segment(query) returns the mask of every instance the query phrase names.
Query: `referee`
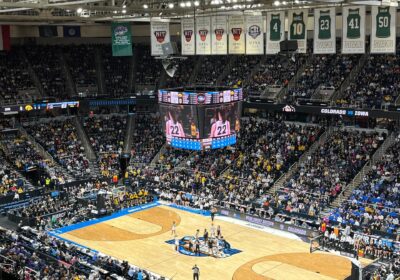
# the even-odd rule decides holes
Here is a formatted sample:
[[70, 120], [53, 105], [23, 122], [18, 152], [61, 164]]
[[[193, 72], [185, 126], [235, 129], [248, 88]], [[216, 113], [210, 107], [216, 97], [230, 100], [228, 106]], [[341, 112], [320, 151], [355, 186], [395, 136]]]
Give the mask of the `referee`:
[[199, 280], [199, 276], [200, 272], [199, 269], [196, 264], [195, 264], [193, 268], [192, 267], [193, 275], [193, 280]]

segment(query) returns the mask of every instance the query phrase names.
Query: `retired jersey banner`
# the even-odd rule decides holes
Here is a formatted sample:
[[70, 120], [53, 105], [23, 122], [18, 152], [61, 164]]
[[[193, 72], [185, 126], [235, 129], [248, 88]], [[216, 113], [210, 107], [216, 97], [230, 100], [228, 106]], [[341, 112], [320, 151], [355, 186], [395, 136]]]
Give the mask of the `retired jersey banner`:
[[264, 26], [263, 22], [263, 18], [260, 14], [260, 16], [246, 16], [246, 54], [252, 55], [259, 54], [264, 54], [264, 47], [263, 26]]
[[267, 12], [266, 23], [266, 54], [276, 54], [280, 52], [280, 42], [284, 40], [285, 34], [285, 12], [281, 11], [280, 12]]
[[217, 55], [226, 55], [227, 53], [227, 17], [225, 16], [215, 16], [211, 17], [211, 35], [212, 49], [211, 53]]
[[396, 53], [396, 7], [371, 6], [371, 17], [372, 21], [371, 32], [371, 53]]
[[197, 17], [196, 20], [196, 54], [201, 55], [210, 55], [211, 53], [211, 36], [210, 32], [211, 26], [211, 18], [209, 17]]
[[342, 12], [342, 25], [343, 23], [342, 32], [342, 53], [348, 54], [352, 54], [365, 53], [365, 19], [366, 17], [365, 6], [350, 6], [348, 7], [343, 7]]
[[152, 56], [156, 56], [163, 55], [162, 46], [163, 44], [171, 42], [170, 41], [170, 40], [169, 22], [163, 22], [151, 21], [151, 54]]
[[245, 17], [242, 15], [232, 15], [230, 16], [229, 17], [229, 54], [245, 54], [245, 31], [244, 33], [245, 25]]
[[336, 13], [335, 8], [326, 8], [324, 9], [314, 9], [314, 44], [313, 49], [315, 54], [331, 54], [336, 53]]
[[195, 33], [194, 18], [183, 18], [181, 21], [181, 35], [182, 55], [195, 55]]
[[289, 40], [297, 40], [298, 46], [298, 52], [301, 53], [306, 53], [307, 51], [307, 27], [308, 11], [305, 9], [301, 9], [297, 10], [289, 10], [288, 22], [289, 26]]
[[121, 23], [117, 22], [112, 22], [111, 26], [112, 30], [112, 52], [113, 56], [132, 56], [132, 47], [131, 28], [130, 23], [126, 22]]

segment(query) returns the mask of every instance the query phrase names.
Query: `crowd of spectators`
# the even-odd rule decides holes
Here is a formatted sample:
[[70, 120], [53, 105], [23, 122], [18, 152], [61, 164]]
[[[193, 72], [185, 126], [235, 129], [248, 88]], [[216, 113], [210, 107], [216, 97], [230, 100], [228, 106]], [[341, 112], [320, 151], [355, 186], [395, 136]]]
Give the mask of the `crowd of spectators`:
[[399, 214], [397, 210], [400, 206], [400, 138], [397, 138], [396, 142], [387, 150], [382, 159], [373, 165], [371, 171], [365, 175], [362, 183], [353, 191], [348, 200], [341, 204], [340, 208], [335, 209], [330, 216], [330, 220], [341, 223], [349, 223], [353, 225], [360, 226], [369, 230], [375, 230], [387, 233], [400, 234]]
[[224, 55], [226, 56], [204, 56], [202, 63], [197, 73], [196, 84], [207, 85], [216, 85], [217, 81], [219, 77], [223, 72], [230, 60], [230, 56]]
[[43, 90], [43, 95], [47, 97], [54, 97], [60, 99], [64, 99], [68, 98], [68, 93], [66, 87], [66, 78], [63, 72], [62, 68], [62, 64], [60, 60], [61, 50], [58, 46], [30, 45], [24, 49], [25, 51], [34, 71], [35, 71], [40, 83]]
[[[382, 105], [393, 103], [395, 103], [399, 95], [400, 87], [400, 59], [398, 54], [398, 55], [372, 55], [368, 56], [367, 61], [352, 84], [345, 90], [344, 97], [337, 103], [346, 104], [351, 104], [362, 105], [366, 107], [380, 109]], [[400, 43], [398, 47], [398, 53], [400, 53]]]
[[157, 61], [152, 55], [151, 57], [151, 51], [149, 46], [137, 45], [135, 49], [137, 51], [136, 60], [136, 70], [135, 79], [136, 85], [153, 86], [157, 84], [161, 75], [162, 68], [161, 61]]
[[386, 135], [374, 132], [338, 130], [333, 132], [324, 143], [303, 162], [299, 163], [299, 168], [285, 184], [283, 188], [276, 193], [278, 207], [290, 212], [307, 214], [311, 216], [317, 216], [321, 210], [336, 198], [347, 184], [351, 181], [358, 172], [370, 158], [373, 153], [384, 141]]
[[229, 73], [225, 79], [223, 81], [225, 85], [230, 86], [241, 86], [245, 85], [246, 80], [249, 75], [253, 70], [260, 62], [262, 60], [262, 56], [256, 55], [255, 56], [251, 55], [241, 55], [236, 57], [236, 59]]
[[333, 55], [313, 55], [310, 61], [305, 68], [298, 80], [296, 81], [295, 86], [289, 89], [288, 95], [297, 98], [311, 98], [315, 91], [320, 87], [336, 90], [335, 89], [339, 88], [342, 83], [347, 77], [359, 59], [361, 57], [354, 55], [342, 55], [337, 54]]
[[9, 52], [0, 52], [0, 73], [2, 73], [0, 77], [0, 103], [3, 99], [6, 102], [15, 102], [19, 98], [25, 98], [29, 96], [26, 93], [27, 90], [31, 90], [35, 88], [33, 81], [30, 75], [27, 67], [19, 52], [19, 48], [13, 48], [13, 50]]
[[25, 190], [25, 181], [21, 175], [7, 162], [3, 155], [0, 154], [0, 196], [13, 195], [24, 192]]
[[197, 62], [198, 61], [196, 56], [189, 56], [189, 57], [183, 60], [177, 60], [178, 64], [177, 69], [173, 77], [171, 77], [167, 76], [166, 85], [167, 88], [176, 87], [180, 87], [189, 85], [189, 81], [190, 79]]
[[54, 158], [61, 166], [65, 167], [70, 174], [76, 178], [78, 177], [82, 177], [86, 174], [90, 174], [89, 163], [84, 152], [84, 148], [81, 144], [81, 142], [78, 137], [75, 125], [70, 118], [59, 120], [51, 120], [51, 122], [35, 122], [24, 124], [28, 132], [35, 137], [36, 141], [42, 145]]
[[120, 173], [120, 167], [119, 158], [122, 152], [126, 132], [127, 120], [125, 116], [115, 115], [110, 116], [94, 117], [84, 118], [83, 125], [86, 131], [93, 149], [96, 152], [101, 173], [102, 176], [110, 177]]
[[162, 132], [160, 125], [160, 118], [158, 115], [146, 114], [140, 114], [135, 117], [135, 126], [131, 150], [131, 163], [150, 163], [154, 157], [159, 151], [165, 142], [165, 138]]
[[129, 73], [131, 70], [132, 65], [130, 57], [121, 57], [113, 56], [111, 46], [107, 45], [101, 45], [97, 47], [100, 49], [103, 67], [104, 75], [105, 88], [105, 92], [107, 96], [120, 97], [125, 95], [128, 93], [129, 79]]

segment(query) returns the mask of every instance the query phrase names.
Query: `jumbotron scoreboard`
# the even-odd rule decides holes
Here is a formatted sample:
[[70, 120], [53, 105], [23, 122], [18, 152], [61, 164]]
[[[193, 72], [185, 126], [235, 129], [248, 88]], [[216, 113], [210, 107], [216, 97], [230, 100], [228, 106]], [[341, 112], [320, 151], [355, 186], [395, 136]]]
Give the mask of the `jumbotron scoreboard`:
[[237, 134], [240, 129], [240, 121], [242, 109], [243, 91], [240, 87], [232, 89], [224, 87], [196, 87], [182, 88], [164, 89], [159, 90], [158, 95], [159, 107], [162, 120], [163, 130], [166, 136], [167, 142], [172, 147], [191, 150], [200, 150], [221, 148], [235, 144], [237, 140]]

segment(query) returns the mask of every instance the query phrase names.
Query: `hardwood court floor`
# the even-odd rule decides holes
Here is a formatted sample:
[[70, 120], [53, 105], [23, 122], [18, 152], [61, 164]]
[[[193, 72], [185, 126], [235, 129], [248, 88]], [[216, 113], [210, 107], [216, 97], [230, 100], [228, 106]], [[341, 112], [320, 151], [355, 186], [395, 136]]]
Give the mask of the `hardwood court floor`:
[[309, 254], [309, 244], [297, 240], [289, 239], [263, 232], [259, 230], [234, 224], [220, 220], [216, 220], [215, 224], [220, 225], [223, 236], [234, 248], [243, 251], [227, 258], [219, 259], [208, 257], [193, 257], [180, 254], [174, 251], [173, 246], [164, 242], [173, 238], [170, 231], [173, 220], [177, 223], [177, 233], [179, 237], [187, 235], [195, 235], [196, 228], [202, 232], [211, 225], [210, 218], [194, 214], [166, 206], [156, 207], [69, 232], [59, 236], [101, 252], [129, 262], [154, 272], [176, 280], [183, 280], [192, 279], [191, 267], [196, 263], [200, 269], [200, 276], [202, 280], [233, 280], [283, 279], [287, 280], [294, 279], [298, 280], [303, 279], [344, 279], [350, 274], [351, 264], [346, 258], [325, 254], [317, 253]]

